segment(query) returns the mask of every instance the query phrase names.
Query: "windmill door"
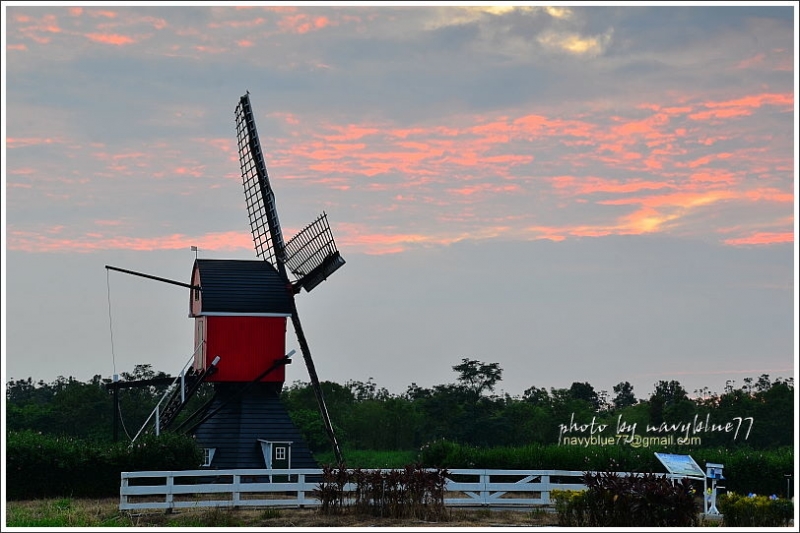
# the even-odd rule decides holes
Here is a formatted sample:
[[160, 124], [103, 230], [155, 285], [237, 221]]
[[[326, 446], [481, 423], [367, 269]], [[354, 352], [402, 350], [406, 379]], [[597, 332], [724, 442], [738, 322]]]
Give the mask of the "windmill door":
[[[265, 441], [259, 439], [261, 443], [262, 451], [265, 460], [266, 468], [271, 469], [287, 469], [291, 468], [291, 442], [282, 441]], [[287, 475], [272, 475], [272, 482], [289, 482], [289, 476]]]
[[195, 317], [195, 336], [194, 369], [201, 372], [205, 367], [205, 328], [206, 322], [205, 317]]

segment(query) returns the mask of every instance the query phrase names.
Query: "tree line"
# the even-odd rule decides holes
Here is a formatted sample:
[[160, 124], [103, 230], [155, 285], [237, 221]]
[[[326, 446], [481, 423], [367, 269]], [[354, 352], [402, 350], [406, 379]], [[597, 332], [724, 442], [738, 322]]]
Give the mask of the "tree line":
[[[373, 381], [322, 382], [326, 403], [339, 440], [346, 449], [383, 450], [414, 450], [440, 439], [479, 447], [557, 444], [569, 424], [618, 427], [620, 422], [640, 428], [691, 429], [692, 433], [707, 423], [715, 425], [717, 431], [700, 431], [702, 447], [715, 446], [767, 449], [793, 445], [794, 395], [793, 379], [771, 379], [767, 374], [745, 379], [737, 389], [730, 382], [722, 394], [711, 393], [707, 388], [695, 391], [692, 398], [678, 381], [658, 381], [647, 397], [637, 398], [630, 382], [623, 381], [613, 387], [613, 394], [597, 391], [589, 382], [575, 382], [568, 388], [529, 387], [522, 395], [496, 394], [495, 389], [503, 374], [499, 364], [464, 358], [452, 367], [456, 381], [427, 388], [411, 383], [403, 393], [393, 394]], [[112, 440], [114, 405], [107, 386], [111, 381], [97, 375], [87, 382], [61, 377], [50, 383], [23, 379], [6, 382], [6, 431], [31, 429], [45, 434], [66, 435], [102, 442]], [[282, 389], [282, 400], [295, 424], [302, 430], [313, 452], [328, 451], [329, 444], [311, 386], [298, 380]], [[140, 429], [163, 394], [166, 385], [121, 390], [119, 394], [120, 438], [129, 440]], [[120, 375], [125, 382], [170, 376], [144, 364]], [[211, 384], [203, 384], [185, 411], [185, 417], [204, 404], [214, 392]], [[749, 419], [751, 425], [735, 435], [723, 429], [737, 419]]]

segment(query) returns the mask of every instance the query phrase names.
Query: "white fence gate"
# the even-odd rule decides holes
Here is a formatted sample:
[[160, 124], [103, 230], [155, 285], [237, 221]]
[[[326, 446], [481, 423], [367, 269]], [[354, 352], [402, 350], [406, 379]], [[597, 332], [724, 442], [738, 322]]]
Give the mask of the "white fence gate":
[[[154, 509], [170, 509], [208, 507], [315, 507], [321, 504], [313, 495], [320, 482], [322, 473], [320, 469], [290, 470], [268, 469], [238, 469], [234, 470], [208, 470], [125, 472], [121, 473], [120, 510]], [[448, 470], [444, 502], [448, 507], [530, 507], [551, 505], [551, 491], [556, 490], [583, 490], [587, 488], [579, 481], [584, 472], [555, 470], [504, 470], [454, 469]], [[350, 484], [344, 487], [345, 491], [355, 490], [354, 485]], [[667, 474], [671, 479], [681, 477]], [[618, 473], [625, 476], [631, 473]]]

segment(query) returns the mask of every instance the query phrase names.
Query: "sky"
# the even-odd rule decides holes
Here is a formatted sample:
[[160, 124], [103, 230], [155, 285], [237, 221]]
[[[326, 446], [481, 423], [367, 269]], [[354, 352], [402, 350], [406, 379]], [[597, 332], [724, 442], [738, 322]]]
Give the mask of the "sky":
[[[659, 380], [678, 380], [691, 395], [705, 387], [718, 394], [750, 377], [795, 378], [797, 369], [797, 158], [797, 4], [688, 6], [438, 5], [301, 6], [260, 4], [234, 6], [3, 3], [3, 380], [110, 377], [144, 363], [175, 376], [194, 351], [188, 289], [107, 270], [106, 264], [188, 283], [195, 257], [215, 259], [255, 259], [238, 164], [234, 111], [240, 97], [248, 91], [286, 239], [325, 211], [346, 265], [313, 291], [297, 295], [298, 308], [321, 381], [370, 380], [398, 395], [412, 383], [425, 387], [457, 381], [452, 367], [465, 358], [498, 363], [504, 372], [495, 392], [519, 396], [529, 387], [567, 388], [574, 382], [589, 382], [598, 392], [628, 380], [638, 398], [648, 398]], [[300, 357], [287, 370], [287, 383], [309, 380]], [[299, 349], [290, 325], [286, 349]]]

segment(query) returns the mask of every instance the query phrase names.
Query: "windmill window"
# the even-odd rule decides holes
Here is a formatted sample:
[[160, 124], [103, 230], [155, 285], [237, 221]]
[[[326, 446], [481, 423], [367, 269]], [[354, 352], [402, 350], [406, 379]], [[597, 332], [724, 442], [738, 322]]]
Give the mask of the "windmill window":
[[204, 448], [204, 453], [203, 464], [200, 466], [211, 466], [211, 463], [216, 449], [214, 448]]
[[286, 458], [286, 447], [282, 446], [278, 446], [275, 450], [275, 459], [278, 460], [285, 460]]

